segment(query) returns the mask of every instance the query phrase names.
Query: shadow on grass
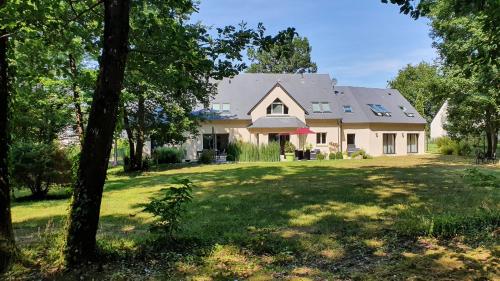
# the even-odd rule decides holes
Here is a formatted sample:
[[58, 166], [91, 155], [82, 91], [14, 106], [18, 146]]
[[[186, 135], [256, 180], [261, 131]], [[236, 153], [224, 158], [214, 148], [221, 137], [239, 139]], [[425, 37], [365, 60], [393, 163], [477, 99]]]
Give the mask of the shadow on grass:
[[[108, 181], [104, 192], [118, 191], [162, 185], [169, 186], [172, 175], [186, 177], [195, 182], [194, 199], [184, 219], [184, 226], [174, 243], [151, 239], [144, 218], [123, 215], [101, 216], [99, 235], [101, 245], [111, 255], [127, 259], [139, 259], [141, 263], [153, 258], [159, 259], [168, 252], [178, 253], [163, 264], [163, 271], [182, 280], [192, 274], [205, 274], [215, 279], [234, 278], [246, 278], [258, 272], [243, 265], [255, 263], [277, 271], [286, 271], [292, 277], [292, 267], [308, 267], [337, 276], [350, 278], [359, 274], [372, 274], [392, 278], [391, 272], [398, 272], [406, 277], [425, 275], [424, 265], [439, 278], [450, 274], [458, 278], [465, 276], [471, 267], [453, 268], [445, 266], [441, 261], [450, 251], [427, 253], [428, 248], [416, 240], [399, 237], [392, 226], [402, 212], [429, 213], [437, 214], [447, 212], [465, 213], [485, 205], [495, 207], [499, 199], [498, 193], [471, 187], [464, 183], [460, 170], [468, 165], [447, 157], [435, 157], [418, 166], [396, 167], [373, 165], [368, 160], [363, 167], [345, 167], [322, 164], [221, 165], [205, 170], [180, 169], [164, 175], [151, 173]], [[174, 263], [197, 268], [192, 273], [172, 266]], [[43, 225], [47, 219], [26, 222], [32, 225]], [[24, 228], [23, 224], [16, 224], [16, 230]], [[228, 256], [239, 257], [234, 260], [226, 260]], [[272, 278], [288, 278], [273, 274]], [[450, 165], [442, 161], [452, 161]], [[479, 272], [480, 277], [487, 272]]]

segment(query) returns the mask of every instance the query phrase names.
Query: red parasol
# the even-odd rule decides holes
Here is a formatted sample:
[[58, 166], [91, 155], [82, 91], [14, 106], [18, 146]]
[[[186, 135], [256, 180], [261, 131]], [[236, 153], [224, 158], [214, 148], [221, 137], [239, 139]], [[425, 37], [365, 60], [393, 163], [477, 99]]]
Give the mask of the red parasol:
[[298, 128], [294, 131], [289, 134], [304, 135], [311, 134], [315, 134], [315, 132], [306, 127], [307, 128]]

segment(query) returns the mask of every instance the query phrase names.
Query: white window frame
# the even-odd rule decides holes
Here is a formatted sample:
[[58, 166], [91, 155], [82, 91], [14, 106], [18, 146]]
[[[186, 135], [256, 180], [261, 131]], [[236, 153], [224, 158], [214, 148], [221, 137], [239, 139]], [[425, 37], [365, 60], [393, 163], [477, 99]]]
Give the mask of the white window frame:
[[[327, 143], [327, 133], [325, 132], [317, 132], [316, 135], [316, 144], [319, 145], [326, 145]], [[318, 138], [319, 136], [319, 141], [321, 142], [318, 142]]]
[[418, 142], [419, 144], [418, 138], [419, 140], [419, 134], [417, 133], [408, 133], [407, 136], [407, 153], [414, 154], [414, 153], [418, 153], [419, 148]]

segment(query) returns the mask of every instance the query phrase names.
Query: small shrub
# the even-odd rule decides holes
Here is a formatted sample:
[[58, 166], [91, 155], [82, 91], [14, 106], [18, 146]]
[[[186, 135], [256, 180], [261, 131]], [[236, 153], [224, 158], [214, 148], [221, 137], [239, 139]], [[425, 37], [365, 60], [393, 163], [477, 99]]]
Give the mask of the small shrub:
[[193, 184], [188, 178], [175, 178], [173, 183], [181, 185], [160, 190], [164, 193], [160, 198], [154, 198], [148, 203], [144, 205], [143, 211], [152, 214], [156, 220], [151, 227], [151, 231], [167, 237], [172, 238], [173, 233], [180, 229], [182, 216], [186, 212], [185, 205], [192, 201], [192, 190]]
[[181, 148], [171, 147], [159, 147], [154, 150], [153, 157], [155, 161], [159, 164], [164, 164], [181, 163], [182, 161], [185, 157], [185, 150]]
[[336, 159], [343, 159], [343, 155], [342, 152], [338, 151], [336, 154]]
[[320, 152], [318, 152], [316, 157], [317, 157], [318, 160], [325, 160], [326, 156], [324, 153]]
[[72, 181], [72, 163], [68, 156], [66, 151], [52, 144], [20, 142], [13, 145], [10, 153], [11, 175], [15, 185], [21, 188], [30, 188], [32, 195], [36, 198], [44, 198], [52, 185], [69, 185]]
[[212, 150], [204, 150], [201, 154], [199, 158], [199, 163], [204, 164], [209, 164], [213, 162], [215, 158], [215, 152]]
[[351, 154], [351, 158], [355, 158], [359, 156], [361, 156], [363, 160], [364, 159], [371, 159], [372, 157], [365, 152], [365, 151], [361, 149]]
[[328, 157], [330, 161], [331, 160], [335, 160], [336, 158], [336, 153], [329, 153]]
[[288, 153], [295, 153], [296, 148], [294, 144], [288, 141], [287, 141], [284, 146], [285, 152]]
[[466, 156], [470, 155], [472, 149], [470, 144], [466, 139], [458, 141], [452, 139], [448, 137], [442, 137], [436, 139], [435, 142], [438, 148], [440, 153], [446, 155], [455, 155]]

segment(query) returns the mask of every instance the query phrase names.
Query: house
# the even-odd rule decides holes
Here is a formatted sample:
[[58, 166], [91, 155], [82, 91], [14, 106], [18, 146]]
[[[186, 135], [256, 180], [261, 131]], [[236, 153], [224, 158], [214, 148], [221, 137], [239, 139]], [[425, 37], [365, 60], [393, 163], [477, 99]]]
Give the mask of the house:
[[308, 128], [315, 133], [305, 136], [305, 143], [327, 154], [335, 149], [350, 153], [362, 149], [372, 156], [419, 154], [424, 153], [425, 129], [426, 122], [413, 107], [397, 90], [354, 87], [334, 86], [328, 74], [241, 74], [231, 78], [226, 78], [219, 82], [217, 94], [211, 102], [208, 109], [199, 108], [197, 112], [207, 117], [200, 127], [198, 135], [184, 143], [188, 159], [195, 159], [200, 151], [215, 147], [219, 151], [224, 151], [228, 143], [237, 140], [257, 144], [266, 144], [272, 141], [278, 141], [283, 148], [285, 142], [289, 141], [299, 148], [299, 136], [291, 133], [299, 128]]
[[446, 123], [447, 114], [448, 106], [448, 101], [445, 101], [433, 119], [430, 126], [430, 135], [431, 139], [441, 138], [439, 137], [447, 136], [447, 132], [444, 128], [444, 124]]

